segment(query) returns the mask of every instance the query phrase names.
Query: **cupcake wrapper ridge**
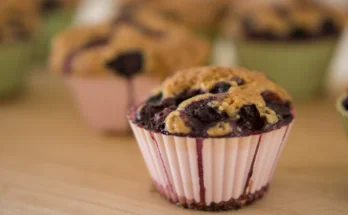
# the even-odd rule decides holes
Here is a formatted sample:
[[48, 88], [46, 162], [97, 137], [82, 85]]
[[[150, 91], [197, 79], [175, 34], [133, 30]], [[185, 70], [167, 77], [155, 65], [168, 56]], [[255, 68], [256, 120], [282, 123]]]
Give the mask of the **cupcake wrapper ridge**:
[[158, 191], [173, 203], [178, 203], [185, 207], [194, 208], [204, 210], [221, 210], [235, 208], [251, 203], [255, 200], [263, 196], [266, 191], [271, 180], [281, 153], [285, 145], [292, 124], [270, 132], [246, 137], [222, 138], [200, 138], [182, 137], [162, 134], [150, 131], [140, 127], [132, 122], [130, 123], [152, 179]]
[[151, 89], [159, 83], [159, 80], [145, 76], [139, 76], [129, 80], [117, 77], [105, 78], [91, 78], [69, 77], [66, 81], [74, 96], [78, 107], [85, 122], [92, 128], [101, 132], [125, 132], [129, 130], [129, 127], [126, 116], [127, 111], [130, 105], [141, 102], [149, 93]]

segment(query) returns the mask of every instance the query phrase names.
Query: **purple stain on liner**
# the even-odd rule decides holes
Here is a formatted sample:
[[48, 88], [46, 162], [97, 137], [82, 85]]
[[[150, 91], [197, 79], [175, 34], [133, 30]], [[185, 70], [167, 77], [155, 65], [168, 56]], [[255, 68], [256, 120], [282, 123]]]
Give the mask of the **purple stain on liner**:
[[174, 197], [175, 195], [174, 190], [169, 178], [169, 175], [165, 166], [161, 152], [159, 147], [158, 144], [157, 140], [156, 140], [154, 135], [153, 132], [149, 132], [151, 137], [155, 144], [157, 149], [158, 154], [160, 158], [161, 163], [163, 170], [164, 170], [168, 185], [169, 185], [170, 193], [170, 198], [176, 198]]
[[[289, 124], [286, 128], [285, 132], [283, 136], [281, 144], [278, 150], [277, 154], [275, 158], [278, 159], [279, 159], [280, 154], [284, 144], [285, 144], [286, 140], [285, 142], [285, 139], [288, 133], [290, 125]], [[278, 162], [278, 160], [275, 161], [277, 162], [274, 162], [271, 172], [271, 175], [275, 169], [276, 165]], [[270, 177], [273, 175], [268, 176]], [[269, 179], [270, 181], [270, 178]]]
[[246, 182], [244, 188], [243, 194], [244, 196], [248, 194], [247, 191], [247, 190], [250, 185], [250, 181], [254, 171], [254, 167], [256, 159], [259, 149], [260, 144], [262, 140], [262, 135], [260, 135], [257, 146], [256, 147], [252, 162], [249, 170]]
[[198, 171], [200, 190], [200, 202], [201, 204], [205, 204], [206, 201], [205, 198], [206, 189], [204, 185], [204, 177], [203, 160], [203, 143], [204, 139], [202, 138], [196, 138], [196, 143], [197, 157]]

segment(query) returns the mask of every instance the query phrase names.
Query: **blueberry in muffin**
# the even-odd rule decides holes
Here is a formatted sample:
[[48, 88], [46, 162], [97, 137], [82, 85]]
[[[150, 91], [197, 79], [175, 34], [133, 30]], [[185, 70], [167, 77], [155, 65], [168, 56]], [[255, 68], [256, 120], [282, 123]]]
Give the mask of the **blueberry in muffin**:
[[243, 69], [209, 68], [180, 72], [169, 78], [165, 81], [160, 92], [152, 97], [142, 106], [137, 109], [135, 122], [139, 125], [147, 129], [162, 133], [188, 136], [195, 137], [226, 137], [245, 136], [270, 131], [289, 124], [293, 120], [292, 107], [289, 95], [283, 90], [267, 79], [263, 74], [253, 73]]
[[[225, 31], [232, 34], [236, 37], [240, 37], [245, 39], [254, 40], [287, 41], [297, 40], [320, 39], [334, 37], [338, 37], [344, 29], [346, 18], [341, 11], [314, 1], [304, 1], [292, 0], [285, 3], [283, 2], [256, 4], [236, 7], [236, 11], [231, 18], [231, 22], [227, 22]], [[233, 33], [228, 29], [233, 29]]]
[[156, 92], [142, 104], [134, 107], [130, 111], [128, 117], [157, 191], [170, 201], [186, 208], [214, 211], [237, 209], [250, 204], [259, 199], [266, 193], [280, 155], [294, 119], [292, 102], [288, 93], [274, 83], [268, 80], [262, 73], [250, 71], [242, 68], [204, 67], [180, 71], [167, 78]]

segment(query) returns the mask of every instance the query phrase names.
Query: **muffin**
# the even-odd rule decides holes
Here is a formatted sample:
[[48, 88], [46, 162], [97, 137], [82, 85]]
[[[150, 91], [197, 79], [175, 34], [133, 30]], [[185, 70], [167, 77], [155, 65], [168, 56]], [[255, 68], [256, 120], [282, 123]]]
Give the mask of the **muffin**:
[[236, 209], [252, 203], [263, 196], [266, 192], [273, 175], [277, 162], [282, 151], [294, 120], [293, 108], [289, 94], [284, 90], [266, 78], [262, 73], [250, 71], [242, 68], [203, 67], [179, 71], [165, 80], [157, 92], [142, 104], [133, 107], [128, 114], [128, 118], [157, 191], [170, 201], [183, 207], [204, 210], [223, 210]]
[[51, 39], [60, 31], [69, 26], [72, 20], [78, 4], [79, 0], [38, 0], [41, 11], [41, 15], [44, 19], [40, 34], [40, 38], [38, 41], [39, 48], [37, 50], [36, 56], [37, 60], [46, 63], [48, 56], [50, 47]]
[[[122, 0], [121, 3], [121, 10], [124, 10], [124, 8], [129, 8], [130, 4], [131, 6], [138, 5], [134, 11], [136, 13], [137, 11], [146, 9], [151, 11], [153, 13], [157, 13], [163, 17], [181, 24], [191, 29], [192, 29], [200, 35], [207, 36], [210, 38], [214, 38], [217, 32], [219, 24], [222, 19], [226, 14], [227, 10], [230, 0], [181, 0], [170, 1], [164, 0]], [[196, 11], [199, 7], [199, 12]]]
[[348, 136], [348, 88], [345, 94], [344, 94], [338, 99], [337, 104], [337, 108], [343, 119], [344, 127], [347, 134]]
[[[209, 54], [209, 44], [205, 41], [184, 28], [155, 16], [140, 13], [132, 16], [125, 14], [110, 22], [86, 27], [75, 27], [61, 33], [53, 40], [53, 49], [51, 57], [51, 66], [52, 70], [64, 76], [75, 96], [81, 111], [88, 124], [98, 130], [105, 132], [120, 132], [129, 130], [126, 114], [131, 104], [137, 103], [143, 100], [152, 88], [173, 71], [183, 68], [205, 64]], [[144, 14], [148, 17], [143, 19]]]
[[37, 8], [34, 0], [32, 1], [28, 0], [23, 2], [14, 0], [4, 0], [0, 2], [0, 56], [1, 60], [0, 69], [0, 97], [7, 97], [12, 95], [22, 89], [24, 85], [26, 73], [30, 70], [30, 65], [33, 47], [33, 38], [36, 32], [39, 22], [39, 18]]
[[295, 99], [305, 100], [314, 96], [319, 93], [322, 88], [328, 67], [340, 36], [345, 26], [345, 16], [338, 10], [314, 1], [293, 0], [289, 0], [285, 3], [263, 4], [255, 4], [236, 7], [240, 9], [230, 20], [225, 26], [224, 32], [235, 40], [240, 65], [253, 69], [264, 71], [273, 80], [281, 86], [285, 88], [293, 95]]

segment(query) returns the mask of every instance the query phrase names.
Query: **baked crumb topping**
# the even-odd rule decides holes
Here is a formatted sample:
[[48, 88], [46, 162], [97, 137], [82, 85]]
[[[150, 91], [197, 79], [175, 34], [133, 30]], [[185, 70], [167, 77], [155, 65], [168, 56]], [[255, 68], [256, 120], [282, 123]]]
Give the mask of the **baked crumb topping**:
[[183, 134], [197, 136], [210, 136], [239, 135], [246, 130], [252, 133], [263, 130], [270, 125], [277, 125], [291, 121], [293, 117], [291, 113], [291, 98], [286, 91], [274, 83], [267, 79], [263, 73], [248, 70], [241, 68], [209, 67], [197, 68], [179, 71], [164, 81], [161, 88], [158, 93], [151, 97], [144, 106], [137, 110], [137, 123], [150, 129], [165, 132], [172, 134]]

